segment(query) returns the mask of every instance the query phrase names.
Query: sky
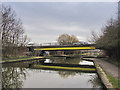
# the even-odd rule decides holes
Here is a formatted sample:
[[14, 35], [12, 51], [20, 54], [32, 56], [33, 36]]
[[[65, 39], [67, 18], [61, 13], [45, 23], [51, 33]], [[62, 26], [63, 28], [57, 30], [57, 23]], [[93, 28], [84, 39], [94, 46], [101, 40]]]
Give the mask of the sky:
[[107, 23], [110, 18], [117, 18], [117, 2], [6, 2], [2, 4], [9, 5], [10, 5], [13, 10], [15, 10], [16, 13], [19, 18], [21, 18], [22, 23], [25, 30], [25, 34], [31, 39], [31, 41], [39, 44], [42, 43], [47, 43], [56, 41], [58, 37], [62, 34], [65, 34], [74, 35], [81, 41], [87, 41], [91, 36], [91, 31], [95, 30], [98, 34], [99, 33], [101, 32], [101, 28]]

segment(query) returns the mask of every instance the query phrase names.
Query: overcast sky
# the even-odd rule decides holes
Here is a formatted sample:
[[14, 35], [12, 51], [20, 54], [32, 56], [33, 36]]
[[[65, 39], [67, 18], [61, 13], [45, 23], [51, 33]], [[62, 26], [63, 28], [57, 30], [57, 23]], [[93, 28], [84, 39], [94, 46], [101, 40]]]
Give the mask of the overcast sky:
[[95, 30], [96, 32], [100, 32], [101, 28], [105, 25], [110, 18], [117, 18], [117, 2], [75, 2], [34, 2], [35, 3], [27, 2], [14, 2], [8, 3], [9, 2], [5, 3], [4, 4], [12, 6], [13, 11], [14, 9], [18, 17], [20, 17], [23, 23], [23, 26], [25, 30], [25, 32], [31, 40], [32, 41], [37, 43], [41, 43], [52, 42], [56, 40], [57, 40], [58, 36], [65, 33], [66, 34], [74, 35], [77, 36], [80, 41], [87, 41], [88, 37], [89, 39], [91, 35], [91, 30]]

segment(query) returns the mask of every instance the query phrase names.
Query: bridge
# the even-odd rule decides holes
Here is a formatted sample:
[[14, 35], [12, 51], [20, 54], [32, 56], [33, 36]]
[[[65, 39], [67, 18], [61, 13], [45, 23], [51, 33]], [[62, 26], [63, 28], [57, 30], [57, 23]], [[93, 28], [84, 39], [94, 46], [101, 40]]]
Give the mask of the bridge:
[[49, 45], [51, 46], [32, 46], [28, 47], [29, 49], [29, 51], [57, 51], [61, 50], [59, 51], [64, 50], [94, 50], [95, 48], [93, 44], [90, 44], [86, 45], [58, 45], [54, 46], [56, 45], [53, 46]]
[[[42, 46], [29, 46], [28, 48], [31, 53], [31, 54], [28, 55], [37, 56], [49, 55], [51, 51], [52, 56], [54, 54], [52, 53], [57, 53], [58, 54], [59, 53], [61, 56], [64, 52], [67, 53], [72, 53], [68, 51], [73, 51], [74, 54], [74, 51], [80, 50], [78, 51], [83, 50], [95, 50], [96, 49], [94, 45], [92, 44], [88, 44], [86, 45], [56, 45]], [[58, 51], [62, 51], [63, 52], [56, 52]], [[50, 52], [45, 52], [48, 51]], [[55, 52], [52, 52], [53, 51]]]

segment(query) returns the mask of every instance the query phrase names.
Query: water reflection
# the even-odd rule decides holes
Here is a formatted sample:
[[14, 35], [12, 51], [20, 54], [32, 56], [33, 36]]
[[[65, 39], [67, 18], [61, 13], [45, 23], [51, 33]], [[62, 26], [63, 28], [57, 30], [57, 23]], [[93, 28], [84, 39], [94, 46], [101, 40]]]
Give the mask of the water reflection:
[[56, 63], [69, 64], [74, 64], [87, 65], [94, 65], [94, 63], [90, 61], [87, 61], [83, 60], [79, 57], [77, 58], [59, 58], [55, 59], [57, 58], [46, 59], [46, 61], [44, 62], [49, 63]]
[[58, 73], [61, 77], [66, 78], [68, 78], [69, 76], [73, 76], [72, 77], [76, 75], [76, 72], [66, 71], [59, 71]]
[[52, 63], [56, 63], [69, 64], [79, 64], [81, 60], [81, 58], [61, 58], [55, 59], [57, 58], [54, 58], [50, 59], [51, 64]]
[[23, 84], [23, 81], [26, 79], [26, 75], [27, 73], [25, 68], [21, 68], [17, 67], [19, 68], [11, 67], [6, 67], [2, 68], [2, 88], [22, 88]]
[[79, 64], [82, 65], [94, 65], [94, 63], [90, 61], [81, 60]]
[[[93, 73], [94, 74], [88, 73], [85, 74], [89, 74], [88, 75], [92, 77], [88, 80], [88, 83], [92, 85], [93, 88], [101, 88], [101, 84], [100, 79], [99, 80], [97, 74]], [[85, 73], [79, 72], [67, 71], [60, 71], [57, 73], [61, 76], [60, 77], [64, 78], [75, 77], [77, 73], [78, 74], [81, 76], [84, 75]]]
[[[55, 70], [57, 71], [51, 70], [36, 69], [28, 68], [28, 66], [29, 62], [21, 62], [17, 63], [3, 64], [2, 71], [2, 87], [5, 88], [87, 88], [98, 88], [102, 87], [101, 83], [96, 73], [87, 73], [71, 71], [65, 71]], [[78, 64], [82, 61], [81, 60], [80, 58], [70, 58], [66, 59], [62, 58], [54, 59], [55, 58], [51, 59], [50, 58], [50, 62], [57, 63], [76, 64]]]
[[[27, 87], [32, 88], [102, 88], [101, 82], [100, 82], [96, 73], [85, 73], [81, 72], [67, 71], [59, 71], [43, 70], [38, 70], [34, 69], [31, 71], [32, 70], [28, 70], [28, 74], [29, 73], [31, 74], [29, 78], [25, 81], [23, 87], [25, 88], [29, 88]], [[99, 80], [94, 80], [95, 78]], [[96, 85], [93, 85], [94, 84]]]
[[97, 75], [91, 77], [93, 78], [89, 80], [88, 83], [92, 83], [93, 87], [93, 88], [97, 88], [100, 87], [101, 83], [100, 82], [100, 78], [99, 80]]

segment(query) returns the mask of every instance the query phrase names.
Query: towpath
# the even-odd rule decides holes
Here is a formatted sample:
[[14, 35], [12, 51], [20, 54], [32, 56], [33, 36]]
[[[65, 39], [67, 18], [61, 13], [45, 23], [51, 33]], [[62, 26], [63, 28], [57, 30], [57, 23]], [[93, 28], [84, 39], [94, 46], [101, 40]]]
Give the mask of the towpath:
[[120, 75], [119, 77], [120, 73], [120, 69], [116, 66], [106, 61], [102, 60], [98, 58], [85, 58], [83, 59], [92, 60], [94, 61], [103, 68], [103, 70], [112, 76], [119, 80], [120, 80]]

